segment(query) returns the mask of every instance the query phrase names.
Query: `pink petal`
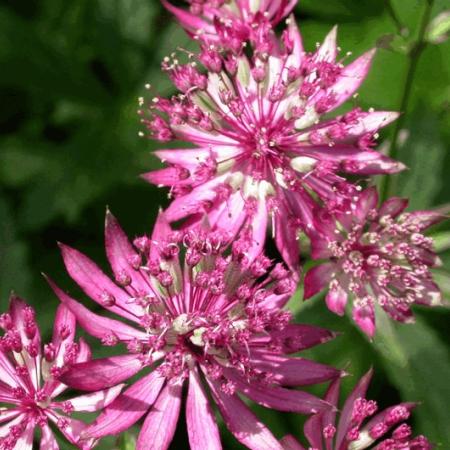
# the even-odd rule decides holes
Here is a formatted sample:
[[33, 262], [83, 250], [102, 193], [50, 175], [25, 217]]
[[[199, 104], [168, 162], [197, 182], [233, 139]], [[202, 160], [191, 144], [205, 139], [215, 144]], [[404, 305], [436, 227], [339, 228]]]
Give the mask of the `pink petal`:
[[373, 112], [365, 113], [364, 116], [359, 118], [357, 123], [349, 126], [347, 130], [349, 134], [356, 137], [362, 135], [366, 133], [375, 133], [381, 128], [386, 126], [397, 119], [399, 117], [399, 113], [395, 112], [383, 111], [375, 111]]
[[210, 402], [204, 391], [198, 371], [195, 367], [194, 369], [190, 371], [189, 382], [189, 387], [186, 406], [186, 419], [190, 448], [193, 450], [202, 450], [206, 449], [213, 450], [222, 450], [219, 431], [214, 414], [211, 407]]
[[227, 427], [240, 443], [252, 450], [282, 450], [282, 447], [269, 430], [238, 397], [237, 395], [229, 395], [222, 392], [218, 383], [212, 380], [208, 379], [209, 384], [214, 398], [217, 403], [223, 418]]
[[[180, 8], [174, 6], [166, 0], [161, 0], [164, 7], [174, 15], [183, 27], [190, 31], [194, 33], [198, 30], [206, 30], [210, 28], [209, 24], [197, 16], [186, 11]], [[214, 33], [214, 29], [211, 31]]]
[[293, 44], [293, 49], [292, 54], [294, 58], [294, 67], [300, 67], [301, 63], [303, 59], [304, 51], [301, 35], [298, 28], [294, 15], [291, 15], [288, 19], [288, 29], [287, 27], [288, 35], [290, 40]]
[[83, 337], [82, 336], [79, 340], [79, 350], [78, 355], [75, 363], [79, 363], [88, 361], [92, 359], [92, 354], [91, 350], [89, 346]]
[[281, 439], [280, 443], [281, 443], [284, 450], [305, 450], [303, 446], [299, 444], [297, 440], [291, 435], [286, 435]]
[[376, 327], [375, 322], [375, 314], [374, 307], [371, 305], [358, 306], [360, 305], [354, 303], [352, 311], [352, 315], [353, 319], [361, 330], [370, 338], [372, 338], [375, 332]]
[[16, 443], [14, 447], [14, 450], [32, 450], [33, 444], [34, 433], [34, 429], [35, 425], [33, 421], [30, 421], [26, 426], [25, 430], [24, 431]]
[[299, 245], [296, 239], [296, 231], [287, 219], [288, 215], [287, 209], [283, 203], [281, 203], [277, 212], [274, 217], [274, 233], [276, 245], [283, 259], [291, 270], [295, 273], [298, 273], [299, 269]]
[[341, 376], [341, 371], [332, 367], [321, 364], [316, 362], [301, 358], [286, 357], [266, 351], [252, 349], [251, 362], [257, 369], [273, 374], [275, 381], [284, 386], [300, 386], [321, 383]]
[[60, 379], [63, 383], [73, 388], [88, 391], [95, 391], [116, 385], [133, 376], [144, 367], [138, 355], [131, 354], [114, 356], [72, 365], [69, 370], [62, 375]]
[[322, 426], [322, 415], [314, 415], [306, 421], [304, 428], [304, 432], [305, 436], [312, 447], [319, 449], [323, 447], [322, 444], [323, 427]]
[[[138, 315], [141, 314], [141, 309], [135, 305], [128, 303], [129, 295], [109, 279], [99, 268], [93, 261], [78, 251], [60, 243], [62, 254], [66, 268], [71, 277], [75, 280], [87, 295], [105, 308], [121, 316], [138, 323], [140, 322]], [[115, 297], [116, 306], [105, 306], [102, 300], [105, 294]]]
[[304, 299], [307, 300], [321, 291], [328, 285], [335, 270], [335, 264], [331, 262], [326, 263], [318, 265], [312, 268], [306, 273], [304, 281]]
[[367, 216], [371, 211], [376, 210], [378, 203], [378, 195], [377, 191], [375, 187], [371, 187], [364, 190], [359, 196], [354, 214], [360, 223], [365, 223]]
[[385, 201], [380, 207], [379, 212], [380, 217], [387, 215], [391, 216], [395, 218], [400, 214], [407, 208], [408, 204], [408, 199], [396, 197], [392, 197]]
[[243, 199], [240, 191], [236, 191], [224, 202], [211, 210], [208, 214], [208, 220], [210, 221], [211, 227], [226, 231], [232, 236], [236, 236], [243, 224], [247, 216], [244, 207], [245, 203]]
[[281, 353], [287, 354], [301, 351], [329, 341], [336, 337], [336, 333], [316, 326], [301, 324], [288, 324], [283, 330], [270, 332], [270, 336], [263, 336], [252, 339], [251, 344], [252, 348], [259, 346], [264, 347], [271, 343], [275, 343], [281, 347]]
[[175, 384], [167, 384], [161, 392], [156, 402], [144, 422], [139, 435], [136, 448], [138, 450], [164, 450], [168, 449], [173, 438], [176, 428], [180, 411], [182, 396], [182, 382]]
[[172, 230], [166, 216], [166, 214], [160, 211], [158, 215], [155, 223], [153, 228], [153, 232], [151, 237], [150, 260], [157, 260], [159, 257], [159, 250], [162, 243], [166, 241], [168, 235], [172, 234]]
[[373, 373], [372, 368], [362, 377], [354, 389], [349, 396], [348, 396], [341, 413], [336, 437], [335, 448], [340, 448], [350, 427], [353, 410], [353, 406], [356, 399], [361, 398], [365, 398], [366, 393], [372, 377]]
[[415, 211], [408, 214], [407, 223], [411, 223], [417, 226], [421, 232], [426, 229], [447, 219], [449, 216], [438, 211], [424, 210], [422, 211]]
[[146, 292], [150, 289], [146, 278], [140, 271], [135, 269], [132, 261], [139, 256], [130, 243], [126, 235], [115, 217], [107, 209], [105, 221], [105, 244], [107, 256], [112, 269], [116, 277], [126, 275], [132, 281], [130, 290], [130, 294], [136, 293], [136, 290]]
[[343, 316], [345, 312], [345, 307], [348, 299], [348, 295], [345, 290], [340, 287], [338, 284], [335, 288], [330, 289], [325, 298], [326, 303], [329, 310], [340, 316]]
[[[350, 158], [344, 160], [342, 165], [345, 172], [354, 174], [365, 175], [390, 174], [396, 174], [406, 169], [406, 166], [402, 163], [385, 156], [375, 151], [361, 151]], [[339, 151], [337, 148], [337, 154]]]
[[220, 176], [212, 179], [201, 185], [195, 188], [189, 193], [174, 199], [164, 213], [168, 222], [173, 222], [182, 219], [189, 215], [199, 213], [203, 213], [204, 211], [203, 203], [211, 203], [215, 200], [216, 196], [215, 188], [225, 180], [224, 176]]
[[108, 406], [88, 429], [86, 435], [97, 438], [109, 435], [119, 434], [129, 428], [143, 416], [153, 404], [157, 398], [165, 382], [165, 378], [160, 376], [157, 370], [140, 379], [118, 397]]
[[[64, 353], [64, 346], [62, 343], [66, 344], [74, 342], [76, 331], [76, 320], [75, 316], [66, 305], [60, 304], [57, 309], [54, 322], [53, 331], [52, 342], [58, 350], [57, 359], [62, 358]], [[47, 280], [52, 287], [52, 282], [47, 277]], [[63, 335], [60, 333], [63, 332]]]
[[252, 243], [250, 247], [247, 252], [247, 257], [250, 263], [254, 261], [261, 253], [263, 249], [266, 237], [268, 216], [267, 208], [266, 203], [264, 198], [260, 198], [258, 203], [258, 207], [255, 215], [251, 219], [251, 233]]
[[335, 62], [337, 54], [337, 45], [336, 41], [337, 35], [337, 26], [334, 26], [325, 38], [324, 41], [316, 53], [319, 58], [316, 59], [331, 62]]
[[236, 383], [236, 387], [238, 391], [255, 402], [267, 408], [275, 409], [280, 411], [293, 412], [304, 414], [312, 414], [329, 409], [330, 405], [317, 397], [306, 392], [278, 387], [265, 386], [257, 383], [250, 384], [235, 371], [227, 369], [225, 370], [226, 378], [231, 380]]
[[22, 414], [22, 411], [20, 410], [7, 410], [0, 408], [0, 423], [1, 423], [12, 420], [21, 414]]
[[1, 349], [0, 352], [0, 378], [2, 382], [12, 387], [18, 387], [20, 386], [27, 390], [27, 386], [24, 383], [18, 376], [14, 367], [11, 363], [9, 359]]
[[350, 98], [358, 89], [366, 77], [370, 68], [376, 50], [372, 49], [361, 56], [343, 69], [335, 84], [326, 91], [333, 92], [336, 100], [329, 110], [337, 108]]
[[128, 341], [135, 338], [140, 339], [146, 339], [146, 334], [127, 325], [119, 321], [105, 317], [103, 317], [93, 313], [75, 300], [70, 297], [61, 290], [51, 279], [47, 278], [47, 280], [57, 296], [72, 312], [76, 317], [79, 325], [89, 334], [100, 339], [113, 335], [122, 341]]
[[185, 184], [189, 184], [192, 182], [188, 179], [183, 181], [180, 177], [180, 172], [179, 168], [175, 167], [169, 167], [161, 169], [152, 171], [141, 175], [144, 180], [159, 187], [168, 186], [180, 185]]
[[125, 385], [120, 383], [119, 385], [112, 387], [112, 388], [87, 394], [70, 399], [70, 403], [73, 405], [75, 411], [93, 412], [98, 411], [106, 407], [115, 400], [122, 390]]
[[[46, 414], [49, 418], [58, 428], [68, 441], [74, 444], [78, 443], [83, 432], [87, 427], [86, 423], [85, 423], [80, 420], [75, 419], [53, 412]], [[66, 425], [62, 427], [58, 425], [58, 420], [63, 420]], [[91, 446], [86, 447], [91, 449]]]
[[48, 425], [44, 425], [46, 426], [41, 427], [42, 432], [41, 433], [40, 450], [59, 450], [59, 447], [53, 433]]

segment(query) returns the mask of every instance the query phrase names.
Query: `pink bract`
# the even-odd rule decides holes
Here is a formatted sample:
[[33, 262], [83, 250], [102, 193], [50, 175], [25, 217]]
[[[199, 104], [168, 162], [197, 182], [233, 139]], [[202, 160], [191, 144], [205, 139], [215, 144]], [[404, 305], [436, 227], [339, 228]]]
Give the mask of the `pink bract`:
[[[304, 433], [310, 445], [309, 449], [320, 450], [363, 450], [369, 448], [376, 450], [431, 450], [432, 446], [424, 436], [413, 437], [413, 432], [410, 426], [405, 423], [415, 405], [411, 403], [404, 403], [378, 411], [378, 406], [375, 401], [366, 399], [366, 393], [372, 377], [372, 371], [369, 371], [360, 381], [346, 400], [336, 422], [336, 411], [320, 413], [311, 417], [305, 424]], [[336, 380], [330, 386], [325, 397], [326, 400], [337, 407], [339, 399], [340, 380]], [[306, 450], [294, 437], [289, 435], [283, 438], [282, 442], [284, 450]]]
[[[314, 210], [318, 203], [333, 211], [346, 209], [360, 188], [345, 180], [342, 174], [367, 175], [397, 172], [405, 167], [372, 149], [378, 130], [398, 117], [394, 112], [364, 112], [357, 108], [332, 119], [327, 115], [353, 96], [367, 75], [374, 54], [371, 50], [346, 66], [338, 59], [335, 27], [313, 54], [305, 52], [294, 19], [290, 18], [282, 40], [268, 38], [266, 49], [261, 52], [249, 45], [246, 54], [226, 51], [218, 45], [203, 44], [201, 54], [189, 54], [190, 63], [182, 64], [175, 58], [165, 58], [163, 67], [181, 93], [169, 99], [156, 97], [149, 103], [140, 98], [142, 120], [152, 138], [162, 141], [182, 140], [192, 144], [193, 148], [159, 150], [155, 153], [169, 167], [143, 175], [146, 180], [160, 186], [169, 186], [172, 202], [165, 213], [169, 223], [190, 217], [188, 224], [198, 222], [206, 213], [213, 229], [220, 229], [235, 235], [243, 228], [252, 233], [254, 242], [261, 248], [264, 244], [267, 225], [271, 222], [277, 247], [291, 269], [298, 270], [298, 253], [297, 232], [312, 227]], [[200, 63], [206, 68], [206, 74], [197, 69]]]
[[89, 390], [110, 387], [128, 379], [146, 368], [152, 368], [151, 372], [132, 385], [105, 410], [85, 435], [96, 438], [122, 432], [147, 414], [137, 444], [138, 449], [150, 448], [167, 449], [175, 431], [182, 403], [182, 389], [188, 383], [186, 411], [190, 447], [195, 450], [220, 449], [221, 444], [216, 420], [207, 396], [208, 390], [217, 405], [227, 426], [237, 439], [251, 450], [281, 450], [280, 444], [239, 397], [238, 393], [268, 408], [309, 414], [328, 409], [329, 404], [308, 393], [293, 389], [297, 386], [319, 383], [341, 376], [341, 371], [318, 363], [289, 355], [334, 338], [334, 333], [317, 327], [290, 323], [290, 314], [282, 309], [295, 287], [290, 275], [280, 264], [272, 266], [272, 262], [261, 254], [250, 258], [246, 252], [249, 243], [242, 238], [230, 245], [229, 236], [221, 232], [211, 230], [205, 225], [186, 231], [172, 231], [162, 214], [158, 219], [151, 237], [139, 237], [131, 244], [113, 216], [108, 211], [106, 219], [106, 252], [116, 280], [111, 280], [91, 260], [74, 249], [62, 245], [62, 253], [68, 272], [88, 296], [108, 310], [126, 320], [129, 324], [95, 314], [65, 294], [51, 282], [53, 288], [60, 299], [75, 315], [84, 329], [107, 345], [125, 344], [127, 351], [119, 355], [75, 365], [60, 378], [71, 387]]
[[[41, 429], [40, 450], [55, 450], [59, 448], [50, 424], [57, 428], [69, 442], [83, 449], [91, 449], [96, 439], [86, 440], [80, 443], [80, 435], [87, 426], [84, 422], [71, 417], [71, 413], [79, 411], [91, 412], [100, 410], [112, 402], [119, 394], [124, 385], [118, 385], [109, 389], [93, 392], [89, 394], [62, 400], [57, 399], [68, 388], [57, 379], [69, 364], [89, 361], [91, 356], [89, 346], [82, 340], [78, 343], [74, 342], [76, 324], [75, 317], [66, 306], [60, 305], [56, 314], [52, 341], [42, 348], [39, 328], [35, 320], [35, 311], [22, 300], [12, 294], [8, 313], [0, 315], [0, 328], [5, 331], [0, 341], [0, 450], [32, 450], [36, 426]], [[85, 382], [89, 384], [89, 377], [85, 377]]]
[[305, 275], [305, 298], [309, 298], [325, 288], [329, 289], [326, 298], [327, 307], [336, 314], [343, 315], [349, 296], [353, 303], [353, 318], [359, 327], [370, 337], [374, 335], [376, 327], [375, 320], [376, 305], [380, 306], [391, 318], [403, 322], [412, 322], [414, 318], [410, 307], [414, 304], [429, 306], [441, 305], [441, 294], [438, 286], [434, 283], [430, 269], [439, 264], [439, 259], [433, 249], [433, 241], [422, 233], [429, 227], [443, 220], [445, 216], [437, 212], [427, 211], [404, 212], [408, 202], [404, 199], [393, 197], [378, 207], [378, 194], [374, 188], [369, 188], [362, 193], [346, 214], [337, 214], [331, 215], [325, 211], [317, 213], [311, 237], [313, 259], [329, 260], [313, 268]]

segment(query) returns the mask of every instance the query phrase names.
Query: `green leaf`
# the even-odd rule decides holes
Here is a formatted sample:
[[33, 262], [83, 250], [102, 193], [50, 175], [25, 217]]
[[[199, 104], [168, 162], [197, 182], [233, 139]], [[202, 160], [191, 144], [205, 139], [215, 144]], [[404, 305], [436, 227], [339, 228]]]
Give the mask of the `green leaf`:
[[396, 194], [410, 199], [410, 208], [414, 210], [428, 208], [434, 204], [434, 200], [441, 188], [445, 179], [443, 162], [446, 154], [446, 147], [441, 138], [439, 132], [438, 119], [434, 113], [422, 105], [417, 108], [410, 121], [407, 129], [403, 134], [404, 142], [401, 143], [398, 159], [409, 167], [402, 174], [398, 175], [397, 190]]
[[391, 381], [400, 391], [404, 400], [420, 402], [413, 414], [418, 419], [415, 433], [423, 433], [433, 442], [439, 445], [450, 441], [450, 430], [447, 419], [448, 415], [448, 398], [450, 398], [450, 359], [448, 349], [444, 343], [439, 340], [435, 332], [424, 322], [418, 317], [415, 325], [402, 325], [393, 323], [383, 311], [377, 311], [377, 333], [374, 340], [374, 346], [382, 357], [386, 371]]
[[135, 436], [128, 432], [126, 432], [121, 435], [117, 441], [117, 450], [135, 450], [136, 446], [136, 440]]

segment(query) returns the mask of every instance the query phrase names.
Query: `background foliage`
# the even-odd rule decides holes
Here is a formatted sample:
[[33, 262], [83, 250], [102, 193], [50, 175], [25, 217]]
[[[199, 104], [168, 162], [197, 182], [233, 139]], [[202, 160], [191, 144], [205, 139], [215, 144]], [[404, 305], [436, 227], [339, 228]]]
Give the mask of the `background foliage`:
[[[0, 8], [0, 303], [2, 312], [6, 309], [9, 291], [13, 289], [36, 307], [45, 334], [49, 336], [57, 302], [39, 273], [44, 270], [75, 295], [79, 294], [64, 272], [56, 244], [57, 239], [85, 251], [99, 262], [104, 262], [102, 227], [105, 205], [109, 206], [131, 236], [150, 230], [159, 206], [167, 206], [166, 193], [142, 182], [136, 175], [157, 166], [156, 158], [149, 155], [155, 144], [138, 138], [139, 125], [135, 111], [138, 97], [148, 81], [161, 93], [170, 93], [170, 85], [159, 70], [160, 59], [177, 47], [191, 47], [184, 34], [155, 0], [8, 0]], [[449, 200], [450, 185], [446, 180], [450, 166], [450, 41], [444, 39], [449, 27], [444, 14], [446, 0], [328, 0], [324, 2], [301, 0], [296, 12], [307, 48], [311, 49], [335, 23], [339, 24], [339, 42], [344, 52], [351, 51], [356, 55], [376, 45], [380, 48], [371, 72], [356, 101], [362, 106], [403, 111], [402, 119], [383, 133], [382, 147], [406, 163], [410, 169], [383, 186], [388, 192], [411, 197], [412, 208], [423, 208], [442, 204]], [[450, 365], [448, 343], [449, 310], [445, 307], [433, 310], [417, 309], [417, 326], [382, 324], [380, 332], [372, 345], [346, 319], [340, 319], [327, 312], [320, 297], [302, 305], [299, 294], [291, 304], [300, 320], [345, 332], [337, 340], [307, 354], [321, 361], [347, 368], [352, 375], [344, 383], [345, 391], [373, 364], [377, 373], [370, 393], [383, 404], [391, 404], [401, 399], [416, 400], [422, 403], [415, 413], [415, 426], [443, 449], [450, 448]], [[302, 423], [298, 416], [261, 410], [259, 414], [279, 436], [287, 432], [299, 435]], [[437, 273], [448, 298], [450, 294], [450, 279], [445, 268], [450, 268], [450, 228], [446, 224], [435, 230], [444, 265]], [[105, 441], [99, 448], [110, 449], [115, 445], [126, 450], [134, 448], [132, 435]], [[181, 426], [173, 445], [174, 449], [187, 448], [186, 433]], [[225, 448], [240, 448], [230, 436], [226, 435]], [[104, 351], [93, 342], [97, 356]], [[434, 19], [434, 29], [427, 24]]]

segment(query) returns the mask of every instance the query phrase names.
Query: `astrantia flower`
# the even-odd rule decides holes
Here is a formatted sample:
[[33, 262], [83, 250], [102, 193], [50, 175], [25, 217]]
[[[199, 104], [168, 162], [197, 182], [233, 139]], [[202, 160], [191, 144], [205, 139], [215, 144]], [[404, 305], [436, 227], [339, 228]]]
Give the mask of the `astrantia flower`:
[[[243, 54], [237, 56], [213, 46], [204, 46], [200, 55], [192, 56], [192, 63], [181, 65], [178, 60], [165, 59], [163, 66], [181, 93], [169, 100], [156, 96], [148, 107], [142, 98], [140, 114], [152, 137], [163, 141], [182, 140], [195, 144], [195, 148], [157, 151], [157, 156], [171, 167], [149, 173], [144, 176], [150, 182], [171, 188], [170, 194], [174, 199], [165, 214], [170, 222], [190, 216], [200, 218], [206, 212], [212, 226], [235, 234], [243, 224], [253, 224], [254, 242], [261, 247], [264, 243], [266, 226], [271, 215], [278, 248], [291, 268], [296, 269], [298, 262], [298, 246], [296, 242], [296, 230], [312, 226], [312, 212], [316, 203], [325, 204], [330, 210], [345, 209], [357, 191], [357, 187], [347, 182], [341, 173], [364, 175], [398, 172], [403, 166], [372, 150], [377, 131], [397, 117], [395, 112], [364, 112], [357, 108], [333, 119], [324, 117], [353, 95], [367, 74], [374, 52], [368, 52], [346, 67], [337, 58], [336, 29], [332, 30], [315, 53], [304, 53], [300, 35], [292, 18], [280, 49], [276, 41], [269, 41], [269, 53], [256, 53], [250, 58]], [[207, 70], [207, 75], [196, 69], [199, 60]]]
[[[411, 403], [404, 403], [379, 411], [376, 401], [366, 399], [366, 392], [372, 376], [372, 371], [369, 371], [359, 382], [347, 399], [336, 424], [336, 412], [332, 411], [315, 415], [306, 422], [304, 430], [305, 435], [310, 445], [310, 450], [363, 450], [369, 448], [375, 450], [431, 450], [432, 446], [424, 436], [413, 437], [413, 432], [410, 426], [405, 423], [415, 405]], [[330, 386], [326, 395], [325, 399], [334, 405], [338, 405], [339, 396], [340, 380], [336, 380]], [[282, 441], [284, 450], [306, 450], [291, 436], [286, 436]]]
[[294, 288], [288, 272], [278, 264], [269, 271], [271, 263], [264, 255], [250, 261], [245, 255], [246, 243], [244, 239], [234, 242], [230, 250], [227, 235], [204, 228], [182, 232], [172, 231], [161, 215], [158, 220], [152, 237], [137, 238], [132, 246], [115, 219], [108, 212], [106, 220], [106, 252], [116, 279], [113, 283], [90, 259], [73, 249], [62, 245], [62, 251], [67, 270], [88, 296], [108, 310], [130, 321], [132, 325], [94, 314], [53, 285], [62, 302], [76, 315], [81, 326], [90, 334], [102, 340], [105, 345], [126, 344], [127, 350], [125, 354], [76, 365], [61, 377], [70, 386], [89, 390], [112, 386], [129, 378], [147, 367], [154, 369], [134, 384], [106, 409], [89, 431], [91, 437], [121, 433], [147, 413], [137, 444], [138, 449], [167, 449], [174, 434], [181, 406], [183, 386], [188, 383], [186, 413], [190, 446], [196, 450], [221, 448], [217, 425], [205, 389], [209, 390], [231, 432], [247, 447], [257, 450], [280, 450], [280, 445], [268, 430], [247, 407], [239, 397], [239, 393], [269, 408], [306, 413], [327, 409], [329, 405], [311, 394], [287, 388], [322, 382], [340, 375], [340, 371], [290, 354], [326, 341], [334, 336], [331, 332], [311, 326], [289, 324], [290, 314], [282, 310]]
[[249, 41], [256, 46], [266, 46], [265, 40], [271, 35], [271, 27], [279, 22], [291, 12], [298, 0], [193, 0], [186, 0], [190, 5], [190, 12], [174, 6], [169, 1], [161, 0], [165, 7], [175, 15], [179, 22], [191, 36], [205, 43], [219, 43], [223, 47], [236, 52], [241, 51], [245, 42]]
[[[84, 422], [70, 417], [72, 413], [78, 411], [92, 412], [101, 409], [114, 400], [121, 391], [122, 384], [106, 390], [67, 399], [63, 394], [67, 387], [56, 379], [69, 364], [90, 360], [90, 349], [84, 341], [74, 342], [76, 324], [74, 315], [63, 305], [58, 308], [54, 324], [53, 337], [50, 343], [41, 348], [41, 339], [33, 308], [14, 295], [11, 297], [9, 311], [0, 316], [0, 326], [5, 332], [0, 338], [0, 450], [32, 450], [35, 428], [39, 427], [41, 431], [41, 450], [55, 450], [59, 448], [50, 425], [56, 427], [69, 442], [78, 446], [80, 434], [87, 426]], [[83, 441], [83, 449], [89, 449], [95, 440]]]
[[312, 235], [312, 258], [317, 259], [325, 259], [330, 260], [315, 267], [305, 275], [305, 298], [311, 297], [326, 287], [330, 290], [326, 297], [327, 308], [342, 316], [349, 296], [353, 302], [353, 318], [359, 327], [369, 336], [373, 336], [375, 329], [375, 304], [380, 305], [392, 319], [403, 322], [414, 321], [410, 305], [417, 304], [432, 306], [441, 305], [441, 296], [438, 286], [433, 282], [430, 268], [439, 263], [439, 259], [434, 252], [432, 239], [423, 235], [424, 230], [443, 219], [444, 215], [431, 211], [403, 212], [407, 205], [407, 200], [399, 198], [391, 198], [378, 208], [378, 194], [373, 187], [364, 191], [346, 214], [331, 215], [327, 213], [317, 214]]

